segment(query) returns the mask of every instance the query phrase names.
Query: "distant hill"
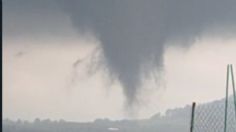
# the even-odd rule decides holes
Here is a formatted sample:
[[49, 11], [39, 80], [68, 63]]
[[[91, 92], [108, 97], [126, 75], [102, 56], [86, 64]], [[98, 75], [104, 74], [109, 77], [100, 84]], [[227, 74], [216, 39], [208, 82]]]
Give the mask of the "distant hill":
[[[137, 120], [126, 120], [112, 121], [108, 119], [97, 119], [92, 122], [83, 123], [75, 122], [67, 122], [62, 120], [58, 121], [43, 120], [37, 119], [33, 122], [22, 121], [20, 120], [16, 121], [12, 121], [8, 119], [3, 119], [3, 132], [108, 132], [112, 131], [123, 132], [189, 132], [190, 126], [191, 105], [184, 106], [186, 107], [167, 110], [165, 115], [163, 116], [158, 113], [154, 115], [149, 119]], [[203, 104], [197, 105], [196, 109], [195, 118], [195, 132], [210, 131], [215, 132], [223, 130], [224, 109], [224, 105], [225, 99], [219, 100]], [[236, 132], [236, 123], [234, 113], [234, 109], [232, 99], [233, 101], [232, 95], [229, 100], [228, 125], [228, 132]]]

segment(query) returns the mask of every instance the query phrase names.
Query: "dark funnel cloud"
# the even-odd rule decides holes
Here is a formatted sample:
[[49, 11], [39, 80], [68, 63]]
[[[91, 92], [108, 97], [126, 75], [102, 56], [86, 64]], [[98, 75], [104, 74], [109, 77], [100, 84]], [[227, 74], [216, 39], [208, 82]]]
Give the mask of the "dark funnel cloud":
[[[220, 31], [219, 34], [223, 35], [228, 32], [235, 34], [236, 24], [236, 0], [37, 0], [3, 0], [3, 9], [4, 17], [3, 22], [5, 35], [26, 37], [35, 36], [36, 39], [42, 35], [50, 38], [54, 35], [55, 36], [63, 37], [71, 35], [67, 28], [68, 24], [64, 19], [69, 17], [75, 29], [80, 33], [92, 32], [100, 41], [100, 45], [99, 50], [102, 54], [102, 60], [104, 60], [110, 75], [118, 80], [122, 85], [124, 94], [127, 100], [127, 105], [131, 106], [138, 101], [138, 95], [141, 90], [143, 81], [154, 74], [160, 76], [163, 66], [163, 57], [166, 47], [171, 46], [175, 46], [190, 47], [195, 38], [201, 36], [203, 32]], [[77, 59], [72, 67], [75, 69], [84, 61]], [[99, 64], [94, 64], [96, 70]], [[92, 59], [92, 62], [98, 63]], [[23, 55], [18, 53], [18, 56]]]
[[[64, 11], [69, 14], [75, 28], [77, 28], [80, 33], [88, 30], [93, 32], [101, 42], [101, 46], [109, 71], [119, 80], [123, 87], [123, 92], [127, 99], [127, 104], [132, 106], [137, 100], [138, 94], [141, 88], [144, 73], [148, 75], [152, 73], [154, 69], [161, 69], [163, 66], [163, 55], [165, 52], [165, 48], [170, 45], [177, 45], [186, 47], [191, 45], [193, 40], [204, 32], [219, 28], [228, 31], [236, 27], [236, 0], [66, 0], [62, 2]], [[166, 43], [172, 40], [182, 40], [178, 43]], [[145, 68], [148, 64], [149, 68]]]

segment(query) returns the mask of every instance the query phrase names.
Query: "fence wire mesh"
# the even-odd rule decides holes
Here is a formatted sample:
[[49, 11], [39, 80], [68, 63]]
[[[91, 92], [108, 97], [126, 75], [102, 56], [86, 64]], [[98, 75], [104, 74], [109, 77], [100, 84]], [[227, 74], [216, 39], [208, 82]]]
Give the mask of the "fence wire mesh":
[[[214, 102], [214, 103], [199, 105], [199, 106], [197, 105], [195, 110], [194, 129], [193, 131], [196, 132], [224, 132], [224, 128], [225, 112], [225, 99], [217, 101]], [[226, 132], [236, 132], [236, 115], [234, 105], [233, 96], [230, 96], [230, 97], [228, 100], [227, 120], [226, 125], [227, 125], [227, 129]]]

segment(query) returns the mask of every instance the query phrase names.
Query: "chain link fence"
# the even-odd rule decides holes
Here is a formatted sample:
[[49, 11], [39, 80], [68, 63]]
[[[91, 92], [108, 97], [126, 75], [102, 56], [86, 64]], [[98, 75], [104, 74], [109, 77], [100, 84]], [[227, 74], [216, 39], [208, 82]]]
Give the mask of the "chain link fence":
[[[205, 104], [197, 106], [196, 106], [195, 110], [194, 127], [193, 132], [224, 132], [224, 127], [225, 127], [224, 123], [225, 119], [225, 99], [217, 101], [209, 104]], [[227, 127], [226, 132], [236, 132], [236, 118], [234, 105], [233, 96], [230, 96], [230, 98], [228, 100], [227, 120], [226, 125]]]
[[[234, 81], [233, 68], [232, 64], [228, 65], [227, 64], [227, 68], [226, 89], [226, 95], [225, 99], [219, 100], [209, 104], [203, 104], [196, 107], [195, 108], [195, 104], [194, 103], [192, 108], [191, 125], [191, 132], [236, 132], [236, 96], [235, 85]], [[233, 95], [229, 96], [228, 97], [229, 91], [229, 83], [233, 83], [232, 84], [233, 91]], [[231, 76], [231, 82], [229, 80]]]

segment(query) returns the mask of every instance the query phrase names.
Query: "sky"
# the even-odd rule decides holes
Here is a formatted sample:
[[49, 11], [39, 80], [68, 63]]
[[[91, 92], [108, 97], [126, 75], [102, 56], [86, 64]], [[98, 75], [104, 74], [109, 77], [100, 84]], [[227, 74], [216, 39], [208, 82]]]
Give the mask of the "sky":
[[64, 1], [56, 1], [4, 0], [3, 5], [3, 118], [33, 120], [37, 118], [63, 119], [71, 121], [91, 121], [97, 118], [121, 119], [126, 118], [147, 118], [159, 112], [164, 113], [166, 109], [188, 106], [194, 101], [201, 103], [223, 98], [225, 94], [226, 68], [228, 64], [236, 64], [236, 29], [236, 15], [234, 14], [236, 2], [232, 0], [221, 1], [217, 0], [202, 0], [198, 2], [182, 0], [178, 2], [167, 0], [150, 1], [133, 0], [117, 2], [104, 0], [96, 2], [90, 0]]

